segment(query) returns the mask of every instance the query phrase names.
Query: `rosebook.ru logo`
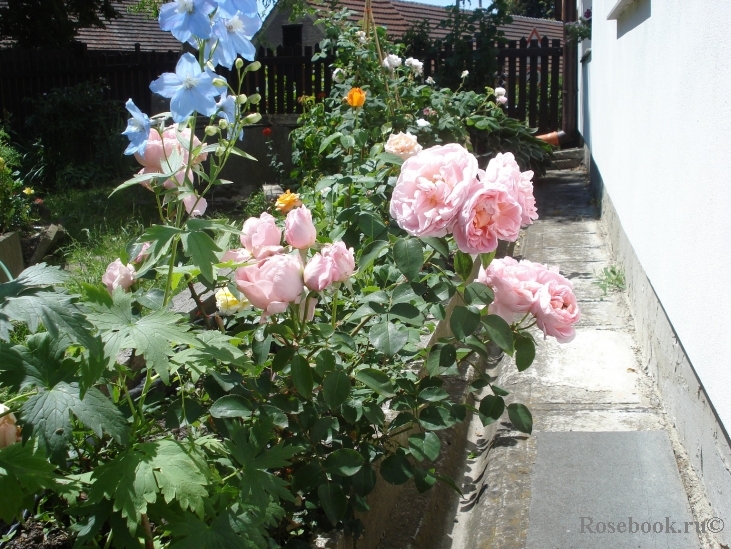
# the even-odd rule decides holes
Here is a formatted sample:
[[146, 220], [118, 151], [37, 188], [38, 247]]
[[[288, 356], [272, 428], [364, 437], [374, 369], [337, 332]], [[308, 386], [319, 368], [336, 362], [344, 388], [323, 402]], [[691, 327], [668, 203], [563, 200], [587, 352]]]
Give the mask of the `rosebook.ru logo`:
[[671, 517], [664, 517], [663, 521], [634, 519], [629, 516], [627, 520], [613, 521], [597, 521], [592, 517], [580, 517], [580, 534], [635, 534], [639, 533], [646, 534], [657, 534], [664, 533], [668, 534], [713, 533], [721, 532], [725, 526], [722, 519], [714, 517], [701, 521], [673, 521]]

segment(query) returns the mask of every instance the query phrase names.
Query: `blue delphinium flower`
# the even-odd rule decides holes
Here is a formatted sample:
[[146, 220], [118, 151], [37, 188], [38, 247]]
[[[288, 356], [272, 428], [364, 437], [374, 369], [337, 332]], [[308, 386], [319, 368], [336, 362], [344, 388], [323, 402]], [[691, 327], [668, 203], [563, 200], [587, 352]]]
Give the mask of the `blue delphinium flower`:
[[[231, 140], [231, 133], [236, 123], [236, 97], [225, 92], [224, 92], [216, 106], [218, 110], [218, 116], [224, 119], [229, 124], [227, 138]], [[239, 140], [243, 139], [243, 129], [241, 129], [237, 138]]]
[[248, 16], [253, 16], [258, 13], [256, 0], [215, 0], [219, 7], [219, 13], [224, 13], [229, 16], [234, 16], [238, 11]]
[[250, 40], [261, 27], [262, 23], [258, 15], [251, 17], [238, 13], [229, 18], [217, 18], [213, 26], [213, 38], [218, 39], [218, 43], [215, 47], [212, 60], [214, 64], [219, 64], [231, 69], [238, 55], [250, 61], [254, 60], [257, 50]]
[[160, 7], [159, 23], [162, 30], [171, 32], [175, 38], [181, 42], [186, 42], [193, 36], [203, 39], [209, 38], [211, 34], [211, 23], [209, 15], [217, 6], [210, 0], [176, 0]]
[[151, 126], [151, 122], [148, 116], [140, 111], [140, 110], [130, 98], [126, 103], [126, 108], [132, 116], [128, 121], [127, 127], [122, 134], [127, 136], [131, 141], [123, 153], [127, 155], [138, 153], [143, 156], [145, 151]]
[[164, 73], [156, 80], [151, 83], [150, 88], [153, 92], [171, 99], [171, 111], [174, 121], [178, 123], [185, 121], [194, 111], [209, 116], [216, 112], [216, 104], [215, 97], [221, 93], [213, 84], [213, 79], [217, 76], [213, 73], [202, 71], [195, 57], [189, 53], [184, 53], [177, 64], [175, 73]]

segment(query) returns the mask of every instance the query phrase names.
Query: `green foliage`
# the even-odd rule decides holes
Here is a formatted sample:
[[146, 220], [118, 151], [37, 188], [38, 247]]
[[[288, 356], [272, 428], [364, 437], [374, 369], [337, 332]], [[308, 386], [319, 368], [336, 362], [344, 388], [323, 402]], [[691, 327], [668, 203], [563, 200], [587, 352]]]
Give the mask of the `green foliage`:
[[553, 19], [555, 16], [555, 0], [505, 0], [505, 5], [507, 14], [542, 19]]
[[94, 27], [105, 28], [104, 20], [108, 21], [118, 16], [113, 0], [9, 0], [0, 10], [0, 37], [11, 40], [16, 47], [28, 49], [62, 49], [71, 47], [79, 29]]
[[9, 143], [9, 136], [1, 126], [0, 129], [0, 234], [15, 229], [23, 228], [29, 224], [32, 218], [31, 211], [32, 198], [34, 194], [34, 189], [25, 186], [17, 169], [21, 161], [21, 154]]
[[608, 295], [609, 291], [616, 292], [623, 291], [626, 287], [625, 275], [620, 266], [613, 265], [603, 268], [599, 273], [595, 273], [596, 280], [592, 282], [602, 290], [604, 296]]
[[108, 87], [102, 79], [95, 83], [85, 82], [63, 89], [55, 89], [41, 97], [33, 100], [34, 112], [26, 121], [24, 131], [34, 141], [29, 159], [26, 163], [30, 166], [26, 180], [31, 183], [37, 183], [49, 188], [85, 187], [128, 175], [131, 170], [128, 162], [120, 154], [125, 138], [120, 134], [124, 126], [122, 103], [105, 98]]

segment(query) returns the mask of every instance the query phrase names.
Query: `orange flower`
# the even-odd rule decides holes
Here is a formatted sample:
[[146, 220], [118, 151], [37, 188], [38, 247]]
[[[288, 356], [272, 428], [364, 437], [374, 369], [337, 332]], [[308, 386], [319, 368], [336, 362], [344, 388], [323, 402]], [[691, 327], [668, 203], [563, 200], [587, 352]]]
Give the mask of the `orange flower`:
[[285, 193], [280, 195], [276, 201], [275, 207], [280, 213], [285, 214], [294, 208], [302, 205], [299, 195], [295, 193], [291, 193], [289, 189]]
[[364, 105], [366, 98], [366, 92], [360, 88], [356, 87], [350, 90], [347, 95], [346, 100], [349, 105], [354, 108], [362, 107]]

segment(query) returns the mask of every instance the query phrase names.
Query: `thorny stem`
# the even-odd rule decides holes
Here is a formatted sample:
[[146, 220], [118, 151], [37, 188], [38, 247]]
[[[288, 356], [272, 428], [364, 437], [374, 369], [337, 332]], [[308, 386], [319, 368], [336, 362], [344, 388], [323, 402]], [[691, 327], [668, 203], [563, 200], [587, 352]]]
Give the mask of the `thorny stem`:
[[332, 300], [332, 328], [334, 329], [336, 328], [337, 320], [337, 301], [339, 292], [339, 288], [336, 288]]
[[206, 326], [208, 330], [212, 329], [212, 326], [209, 315], [208, 316], [198, 294], [195, 289], [191, 278], [188, 278], [187, 284], [191, 295], [197, 306], [198, 310], [202, 317]]
[[142, 523], [145, 533], [145, 549], [155, 549], [154, 544], [153, 537], [149, 520], [146, 514], [144, 512], [141, 516]]

